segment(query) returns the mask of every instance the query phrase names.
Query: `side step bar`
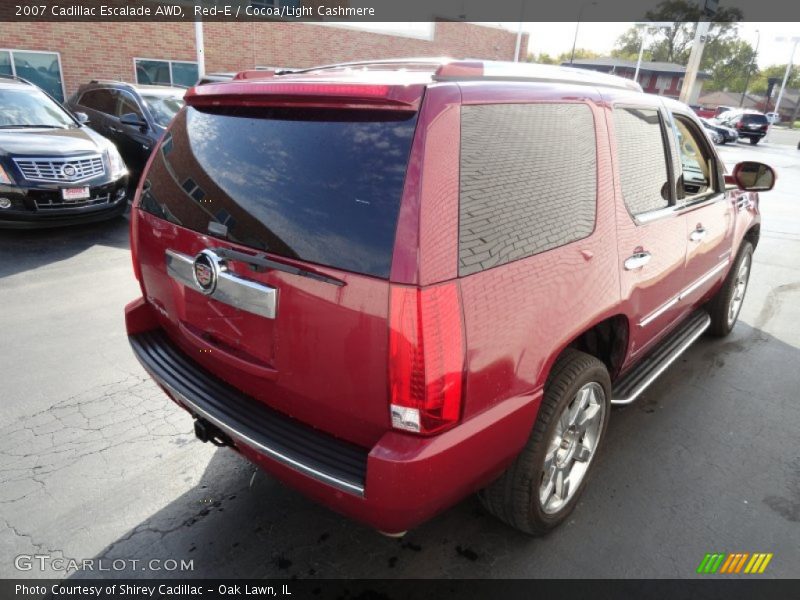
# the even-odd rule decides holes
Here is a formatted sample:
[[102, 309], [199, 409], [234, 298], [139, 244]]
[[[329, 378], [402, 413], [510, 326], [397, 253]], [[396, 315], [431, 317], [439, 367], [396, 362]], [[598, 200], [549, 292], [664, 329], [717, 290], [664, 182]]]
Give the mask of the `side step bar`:
[[677, 329], [661, 342], [655, 350], [637, 364], [634, 368], [614, 384], [611, 403], [615, 405], [625, 405], [631, 403], [685, 351], [697, 340], [709, 326], [711, 321], [710, 316], [703, 310], [698, 310], [689, 317]]

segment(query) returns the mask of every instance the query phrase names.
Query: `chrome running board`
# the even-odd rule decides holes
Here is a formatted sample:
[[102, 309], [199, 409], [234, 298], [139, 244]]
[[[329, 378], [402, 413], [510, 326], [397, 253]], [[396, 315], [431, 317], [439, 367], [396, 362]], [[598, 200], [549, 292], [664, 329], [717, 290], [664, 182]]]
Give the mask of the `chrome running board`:
[[711, 321], [710, 316], [703, 310], [699, 310], [694, 313], [674, 332], [670, 334], [659, 345], [656, 349], [638, 363], [634, 368], [614, 384], [611, 403], [615, 405], [624, 405], [632, 403], [654, 381], [682, 354], [700, 337], [709, 326]]

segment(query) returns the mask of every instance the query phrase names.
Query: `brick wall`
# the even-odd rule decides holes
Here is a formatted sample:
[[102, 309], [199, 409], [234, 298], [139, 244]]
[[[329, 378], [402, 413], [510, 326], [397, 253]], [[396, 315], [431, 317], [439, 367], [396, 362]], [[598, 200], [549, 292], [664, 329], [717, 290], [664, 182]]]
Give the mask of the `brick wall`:
[[[204, 31], [207, 71], [234, 71], [261, 66], [301, 67], [341, 61], [416, 56], [451, 56], [511, 60], [515, 51], [516, 32], [466, 23], [441, 22], [435, 25], [434, 40], [428, 40], [305, 23], [265, 22], [229, 23], [204, 23]], [[60, 52], [67, 96], [71, 95], [81, 83], [98, 78], [134, 80], [134, 57], [193, 61], [196, 57], [193, 23], [46, 23], [20, 23], [0, 22], [0, 48]], [[519, 55], [524, 56], [528, 39], [524, 35]]]
[[194, 27], [192, 23], [110, 23], [53, 23], [49, 22], [23, 23], [0, 22], [0, 49], [56, 51], [61, 53], [63, 75], [67, 96], [73, 93], [80, 84], [96, 78], [106, 78], [134, 80], [133, 58], [168, 58], [176, 60], [195, 60]]

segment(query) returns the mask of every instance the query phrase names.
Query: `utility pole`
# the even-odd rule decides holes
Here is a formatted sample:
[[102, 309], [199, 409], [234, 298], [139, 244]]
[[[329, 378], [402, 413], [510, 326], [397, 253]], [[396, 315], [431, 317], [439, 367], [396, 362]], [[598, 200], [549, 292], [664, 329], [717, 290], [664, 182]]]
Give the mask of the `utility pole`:
[[680, 92], [680, 101], [688, 104], [693, 90], [699, 69], [710, 23], [709, 21], [702, 21], [697, 24], [693, 46], [686, 69], [683, 85]]
[[691, 95], [695, 84], [700, 65], [705, 44], [710, 26], [710, 20], [716, 12], [718, 4], [718, 0], [699, 0], [703, 15], [708, 20], [702, 20], [697, 23], [693, 45], [689, 60], [686, 69], [684, 80], [679, 99], [685, 103], [689, 103], [691, 99]]
[[[787, 82], [793, 65], [794, 54], [795, 54], [797, 47], [800, 42], [800, 36], [787, 39], [788, 38], [777, 38], [777, 41], [789, 41], [793, 42], [792, 48], [778, 97], [776, 101], [774, 112], [780, 115], [779, 111], [780, 105]], [[780, 116], [777, 117], [780, 121]]]
[[198, 71], [198, 79], [202, 79], [205, 74], [205, 63], [204, 40], [203, 22], [199, 19], [194, 22], [195, 34], [196, 56]]
[[589, 5], [593, 6], [597, 5], [597, 1], [593, 1], [589, 2], [587, 1], [582, 4], [579, 9], [577, 16], [576, 26], [575, 30], [573, 43], [569, 65], [573, 65], [575, 55], [577, 38], [578, 36], [580, 22], [584, 9]]

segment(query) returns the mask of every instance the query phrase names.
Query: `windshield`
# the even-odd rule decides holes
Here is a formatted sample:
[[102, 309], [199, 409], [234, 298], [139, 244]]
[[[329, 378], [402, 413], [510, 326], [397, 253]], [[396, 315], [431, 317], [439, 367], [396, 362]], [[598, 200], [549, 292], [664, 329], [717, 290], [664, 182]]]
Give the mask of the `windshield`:
[[227, 239], [276, 254], [384, 278], [389, 275], [401, 197], [417, 115], [392, 111], [301, 109], [234, 109], [205, 112], [191, 107], [179, 113], [172, 130], [154, 161], [140, 207], [165, 219], [206, 234], [211, 221], [225, 227]]
[[143, 95], [142, 97], [146, 104], [148, 109], [158, 125], [163, 127], [167, 127], [172, 119], [183, 106], [184, 102], [182, 96], [162, 95]]
[[27, 89], [0, 89], [0, 128], [27, 127], [67, 128], [78, 127], [74, 120], [57, 104], [39, 89], [33, 88]]

